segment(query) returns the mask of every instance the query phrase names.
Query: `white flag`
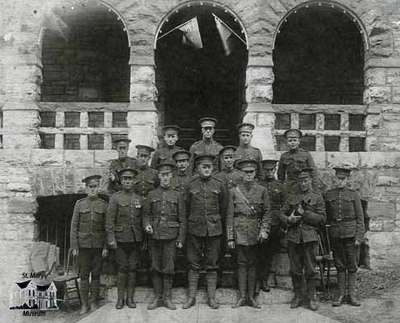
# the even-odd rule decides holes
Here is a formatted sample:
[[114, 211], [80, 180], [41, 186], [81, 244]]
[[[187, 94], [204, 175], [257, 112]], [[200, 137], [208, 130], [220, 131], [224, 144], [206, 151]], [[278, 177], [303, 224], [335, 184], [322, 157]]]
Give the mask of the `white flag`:
[[60, 36], [65, 40], [68, 40], [69, 33], [70, 31], [68, 26], [60, 16], [55, 12], [55, 8], [48, 4], [44, 10], [43, 21], [43, 26], [49, 30], [50, 30], [56, 33]]
[[219, 33], [222, 43], [225, 53], [226, 56], [230, 55], [233, 49], [233, 47], [232, 40], [229, 39], [232, 34], [232, 33], [223, 23], [218, 17], [214, 15], [214, 19], [216, 24], [217, 29]]
[[186, 44], [193, 46], [193, 47], [198, 49], [203, 48], [203, 45], [200, 33], [198, 24], [197, 17], [195, 17], [185, 23], [178, 28], [180, 30], [183, 32], [183, 43]]

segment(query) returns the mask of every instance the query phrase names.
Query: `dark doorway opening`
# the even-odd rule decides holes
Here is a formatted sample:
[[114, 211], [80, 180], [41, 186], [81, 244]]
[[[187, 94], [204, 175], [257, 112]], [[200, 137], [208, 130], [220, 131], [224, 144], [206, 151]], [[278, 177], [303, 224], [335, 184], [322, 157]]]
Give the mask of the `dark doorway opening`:
[[359, 26], [349, 14], [340, 9], [324, 6], [311, 5], [296, 9], [283, 22], [277, 35], [273, 55], [275, 80], [273, 86], [273, 104], [363, 104], [364, 80], [363, 76], [364, 58], [364, 44]]
[[156, 65], [156, 81], [159, 94], [158, 103], [161, 125], [171, 123], [180, 125], [183, 129], [179, 144], [188, 149], [193, 142], [200, 139], [200, 127], [197, 122], [200, 117], [209, 115], [217, 118], [218, 122], [215, 139], [224, 145], [236, 143], [236, 136], [233, 130], [242, 117], [243, 106], [245, 99], [245, 75], [248, 57], [247, 47], [236, 36], [231, 35], [229, 39], [232, 49], [231, 53], [227, 56], [223, 46], [212, 13], [216, 15], [245, 41], [245, 36], [237, 19], [224, 9], [205, 4], [182, 8], [172, 14], [161, 27], [162, 35], [196, 16], [204, 48], [198, 49], [185, 45], [182, 40], [183, 33], [177, 30], [158, 40], [155, 53]]

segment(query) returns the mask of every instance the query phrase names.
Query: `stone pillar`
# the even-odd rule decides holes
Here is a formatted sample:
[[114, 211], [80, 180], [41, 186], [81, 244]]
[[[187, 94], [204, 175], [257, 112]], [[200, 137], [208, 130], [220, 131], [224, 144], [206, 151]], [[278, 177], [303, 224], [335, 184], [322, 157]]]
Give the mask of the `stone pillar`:
[[154, 57], [134, 57], [131, 60], [131, 72], [130, 103], [127, 120], [129, 131], [129, 137], [132, 141], [130, 148], [130, 155], [134, 156], [136, 151], [135, 146], [138, 144], [142, 144], [149, 145], [155, 148], [157, 145], [157, 139], [158, 115], [155, 103], [157, 99], [157, 90], [155, 84], [155, 76]]
[[249, 57], [249, 62], [246, 73], [246, 96], [247, 108], [244, 114], [244, 121], [253, 123], [256, 127], [254, 131], [253, 140], [252, 142], [254, 146], [260, 148], [264, 158], [273, 157], [270, 155], [275, 155], [275, 140], [273, 132], [275, 117], [271, 104], [273, 95], [272, 86], [274, 78], [272, 67], [272, 57], [267, 57], [263, 58], [257, 57]]

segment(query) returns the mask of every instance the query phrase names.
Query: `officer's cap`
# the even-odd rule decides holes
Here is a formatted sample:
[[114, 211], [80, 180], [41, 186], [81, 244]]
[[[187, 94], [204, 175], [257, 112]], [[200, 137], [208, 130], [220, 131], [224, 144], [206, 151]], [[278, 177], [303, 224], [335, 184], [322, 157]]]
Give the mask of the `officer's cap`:
[[236, 166], [241, 170], [244, 171], [249, 170], [253, 170], [257, 169], [258, 165], [257, 161], [253, 159], [244, 159], [236, 162]]
[[278, 162], [278, 160], [274, 159], [265, 159], [267, 160], [262, 160], [262, 167], [265, 169], [274, 169], [276, 166]]
[[172, 172], [175, 168], [175, 163], [172, 161], [170, 160], [166, 160], [161, 162], [157, 165], [157, 169], [159, 173], [168, 173]]
[[196, 156], [194, 161], [196, 165], [203, 164], [213, 164], [214, 160], [215, 160], [215, 156], [206, 154], [202, 155], [200, 155]]
[[300, 170], [299, 170], [297, 174], [298, 179], [300, 179], [312, 177], [312, 174], [314, 170], [313, 168], [304, 168]]
[[239, 133], [244, 132], [252, 133], [255, 127], [253, 124], [249, 123], [242, 123], [237, 126], [237, 128]]
[[356, 168], [350, 165], [346, 164], [332, 168], [335, 170], [336, 174], [345, 174], [346, 176], [350, 176], [351, 172], [356, 169]]
[[155, 149], [151, 147], [146, 145], [136, 145], [136, 148], [138, 152], [143, 151], [148, 152], [146, 153], [151, 154], [154, 150]]
[[200, 122], [201, 127], [215, 127], [216, 123], [217, 123], [217, 119], [212, 117], [204, 117], [199, 119], [199, 124]]
[[125, 168], [121, 170], [120, 170], [118, 174], [119, 174], [119, 177], [135, 177], [137, 175], [138, 171], [132, 168]]
[[172, 132], [178, 134], [180, 130], [180, 127], [177, 125], [165, 125], [162, 129], [164, 134]]
[[284, 135], [286, 138], [293, 137], [301, 138], [303, 136], [301, 131], [298, 129], [289, 129], [284, 132]]
[[102, 176], [98, 175], [91, 175], [89, 176], [88, 176], [83, 179], [82, 178], [82, 182], [86, 184], [86, 186], [87, 184], [88, 186], [91, 181], [96, 181], [98, 184]]
[[112, 143], [117, 144], [121, 142], [124, 142], [129, 144], [131, 141], [130, 139], [126, 138], [119, 138], [112, 141], [114, 142]]
[[191, 156], [191, 153], [188, 151], [184, 150], [180, 150], [173, 153], [172, 157], [175, 161], [184, 160], [189, 160]]
[[224, 146], [220, 151], [219, 154], [222, 156], [226, 156], [231, 155], [233, 156], [235, 151], [236, 151], [237, 148], [236, 147], [231, 145], [226, 145], [228, 146]]

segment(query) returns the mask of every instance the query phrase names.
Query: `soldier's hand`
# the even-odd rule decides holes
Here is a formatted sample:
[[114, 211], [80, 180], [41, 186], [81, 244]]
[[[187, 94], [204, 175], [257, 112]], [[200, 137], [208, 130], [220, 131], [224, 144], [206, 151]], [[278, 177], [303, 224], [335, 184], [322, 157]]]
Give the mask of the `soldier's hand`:
[[151, 225], [149, 223], [147, 226], [146, 224], [145, 231], [149, 234], [153, 234], [153, 229]]
[[102, 257], [105, 258], [108, 256], [109, 252], [107, 248], [104, 248], [102, 251]]
[[258, 237], [259, 242], [261, 242], [261, 243], [267, 240], [268, 240], [269, 235], [267, 235], [269, 234], [263, 231], [261, 231]]
[[356, 239], [355, 242], [355, 246], [360, 246], [361, 242], [360, 241]]
[[297, 223], [299, 220], [300, 222], [301, 216], [296, 216], [292, 214], [288, 217], [288, 223], [293, 224]]
[[109, 177], [112, 182], [114, 182], [116, 180], [116, 176], [112, 173], [110, 173]]
[[79, 249], [72, 249], [72, 256], [78, 256], [79, 252]]
[[117, 249], [117, 246], [116, 241], [111, 241], [113, 242], [109, 243], [110, 248], [113, 249]]
[[304, 213], [304, 209], [302, 205], [303, 204], [300, 204], [297, 209], [297, 213], [301, 215], [305, 214]]
[[183, 248], [183, 245], [181, 241], [176, 241], [176, 247], [180, 249]]
[[228, 241], [228, 246], [230, 249], [234, 249], [235, 247], [235, 242], [233, 240], [229, 240], [231, 241]]

